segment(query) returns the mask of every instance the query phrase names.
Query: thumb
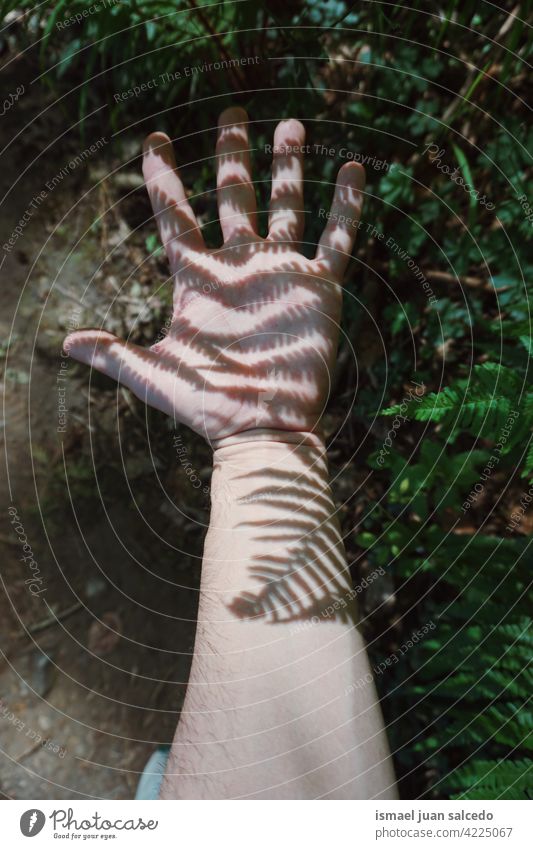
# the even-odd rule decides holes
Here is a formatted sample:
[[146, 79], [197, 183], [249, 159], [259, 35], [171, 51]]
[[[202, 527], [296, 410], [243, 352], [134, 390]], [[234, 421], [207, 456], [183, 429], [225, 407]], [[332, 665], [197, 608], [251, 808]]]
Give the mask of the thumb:
[[146, 403], [153, 403], [151, 396], [156, 383], [156, 374], [157, 356], [150, 350], [128, 342], [106, 331], [95, 329], [86, 329], [71, 333], [66, 337], [63, 347], [65, 353], [78, 361], [86, 364], [119, 382], [133, 391], [135, 395]]

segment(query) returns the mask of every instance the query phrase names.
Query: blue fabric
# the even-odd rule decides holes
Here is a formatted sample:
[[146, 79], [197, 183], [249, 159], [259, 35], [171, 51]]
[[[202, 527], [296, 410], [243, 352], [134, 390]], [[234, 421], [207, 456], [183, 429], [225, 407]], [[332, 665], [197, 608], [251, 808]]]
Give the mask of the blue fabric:
[[141, 800], [158, 799], [161, 785], [167, 763], [170, 750], [170, 746], [164, 746], [157, 749], [153, 752], [146, 764], [140, 778], [135, 797], [136, 800]]

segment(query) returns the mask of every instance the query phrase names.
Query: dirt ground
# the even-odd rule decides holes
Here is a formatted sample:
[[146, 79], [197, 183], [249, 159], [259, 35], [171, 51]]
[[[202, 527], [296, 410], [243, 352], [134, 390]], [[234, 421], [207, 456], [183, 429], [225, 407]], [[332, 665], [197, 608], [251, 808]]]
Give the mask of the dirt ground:
[[[156, 259], [136, 271], [148, 229], [130, 233], [149, 213], [143, 191], [135, 189], [139, 163], [131, 165], [125, 187], [100, 177], [118, 164], [110, 159], [112, 144], [70, 172], [49, 192], [45, 186], [80, 150], [94, 141], [92, 128], [84, 144], [75, 130], [62, 134], [73, 119], [66, 110], [43, 101], [43, 88], [31, 84], [36, 68], [21, 58], [10, 65], [12, 91], [24, 80], [26, 94], [2, 119], [0, 242], [4, 244], [28, 209], [32, 213], [10, 252], [2, 251], [0, 310], [5, 389], [2, 497], [0, 623], [0, 794], [14, 799], [133, 798], [140, 770], [156, 745], [171, 741], [183, 698], [193, 643], [200, 553], [208, 501], [194, 492], [178, 464], [172, 430], [102, 378], [89, 383], [89, 371], [62, 357], [61, 342], [68, 328], [101, 324], [108, 309], [107, 329], [122, 331], [130, 321], [140, 339], [155, 333], [164, 305], [155, 298], [146, 317], [141, 308], [148, 279], [165, 277]], [[125, 282], [126, 299], [114, 305], [118, 286]], [[43, 204], [30, 204], [42, 190], [47, 192]], [[210, 473], [200, 465], [198, 471], [208, 487]], [[105, 252], [114, 252], [101, 266]]]

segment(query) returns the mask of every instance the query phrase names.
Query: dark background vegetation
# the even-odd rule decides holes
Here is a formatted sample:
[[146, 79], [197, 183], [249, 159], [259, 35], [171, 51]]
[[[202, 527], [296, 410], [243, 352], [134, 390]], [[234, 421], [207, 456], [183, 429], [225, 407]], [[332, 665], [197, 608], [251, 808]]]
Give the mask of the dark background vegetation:
[[[347, 275], [342, 341], [334, 391], [326, 417], [334, 483], [355, 583], [383, 565], [387, 578], [368, 589], [363, 600], [365, 632], [374, 665], [397, 659], [376, 676], [402, 794], [405, 798], [531, 798], [533, 727], [531, 656], [531, 526], [533, 396], [529, 360], [533, 345], [530, 314], [531, 220], [528, 87], [529, 1], [507, 4], [446, 0], [441, 3], [328, 2], [206, 3], [122, 2], [67, 26], [57, 26], [88, 6], [81, 2], [0, 4], [9, 26], [2, 32], [4, 60], [25, 49], [40, 78], [45, 122], [47, 108], [62, 121], [74, 153], [103, 135], [109, 140], [103, 157], [120, 163], [121, 182], [109, 180], [140, 265], [121, 280], [113, 308], [138, 342], [151, 343], [165, 319], [170, 287], [158, 288], [167, 273], [143, 190], [136, 184], [142, 135], [160, 128], [179, 140], [176, 151], [186, 185], [203, 199], [195, 206], [212, 246], [218, 243], [213, 163], [216, 117], [230, 103], [242, 104], [250, 114], [254, 165], [260, 208], [267, 206], [271, 156], [264, 152], [279, 118], [299, 117], [307, 127], [309, 144], [334, 148], [334, 156], [313, 151], [306, 159], [307, 252], [324, 226], [316, 210], [329, 206], [335, 174], [344, 160], [342, 147], [367, 157], [367, 195], [354, 258]], [[82, 517], [93, 517], [102, 502], [134, 499], [148, 516], [153, 506], [154, 468], [142, 459], [150, 447], [156, 470], [168, 462], [169, 424], [130, 398], [124, 404], [120, 442], [93, 435], [89, 443], [85, 429], [69, 447], [72, 491]], [[199, 557], [209, 500], [176, 467], [191, 520], [179, 529], [187, 551]], [[47, 489], [47, 521], [61, 522], [63, 482], [61, 468]], [[114, 94], [179, 70], [182, 78], [118, 102]], [[210, 453], [192, 434], [183, 433], [193, 463], [205, 478]], [[257, 56], [257, 63], [185, 74], [187, 67]], [[108, 212], [94, 223], [108, 260], [115, 248], [106, 243]], [[423, 398], [399, 407], [415, 385], [424, 386]], [[436, 626], [407, 650], [401, 648], [430, 622]], [[100, 398], [114, 397], [110, 383], [99, 381]], [[414, 274], [411, 259], [420, 268], [435, 298]], [[138, 297], [149, 305], [149, 312], [127, 308]], [[169, 552], [156, 554], [172, 575]], [[406, 417], [399, 427], [392, 428], [399, 408]], [[123, 475], [122, 456], [135, 458]], [[479, 194], [467, 191], [456, 181], [459, 176]], [[437, 163], [427, 148], [440, 151]]]

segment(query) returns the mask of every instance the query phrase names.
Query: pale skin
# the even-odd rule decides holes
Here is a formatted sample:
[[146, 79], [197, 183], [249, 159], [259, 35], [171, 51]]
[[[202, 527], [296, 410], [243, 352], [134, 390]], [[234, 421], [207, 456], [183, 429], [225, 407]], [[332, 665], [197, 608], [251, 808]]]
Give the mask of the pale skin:
[[353, 246], [363, 198], [365, 172], [353, 161], [340, 168], [330, 215], [313, 259], [306, 259], [298, 250], [303, 234], [303, 126], [296, 120], [282, 121], [275, 130], [268, 236], [257, 233], [256, 201], [250, 166], [247, 115], [235, 106], [220, 115], [216, 155], [218, 201], [223, 247], [208, 251], [178, 174], [170, 139], [160, 132], [149, 136], [144, 145], [143, 172], [174, 281], [174, 308], [168, 335], [146, 350], [98, 329], [77, 331], [65, 339], [65, 352], [129, 386], [138, 397], [201, 434], [213, 447], [212, 509], [203, 557], [197, 633], [189, 683], [160, 798], [300, 798], [398, 798], [385, 732], [363, 640], [357, 626], [356, 592], [352, 587], [330, 488], [320, 419], [326, 403], [337, 351], [343, 276]]

